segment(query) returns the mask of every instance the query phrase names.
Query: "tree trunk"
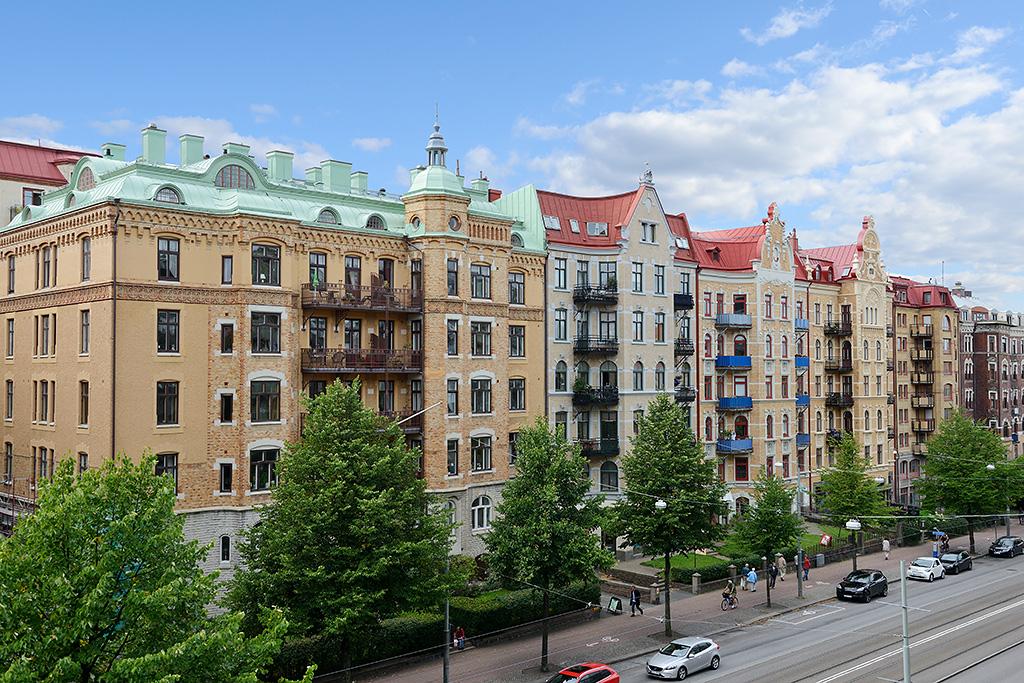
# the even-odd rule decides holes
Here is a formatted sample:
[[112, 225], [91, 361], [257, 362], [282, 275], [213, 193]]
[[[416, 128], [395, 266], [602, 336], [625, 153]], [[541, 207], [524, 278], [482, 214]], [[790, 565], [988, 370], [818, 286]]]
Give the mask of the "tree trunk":
[[664, 610], [665, 636], [672, 637], [671, 611], [670, 606], [670, 595], [671, 567], [670, 562], [671, 554], [667, 551], [664, 557], [665, 568], [664, 577], [665, 582], [664, 605]]
[[545, 578], [543, 585], [544, 590], [542, 600], [542, 637], [541, 646], [542, 647], [540, 668], [542, 672], [548, 672], [548, 651], [549, 629], [548, 617], [549, 611], [549, 581]]
[[974, 529], [973, 518], [968, 518], [967, 522], [968, 526], [969, 538], [970, 551], [972, 555], [975, 553], [975, 538]]
[[343, 663], [345, 671], [344, 679], [345, 683], [352, 683], [352, 650], [349, 639], [347, 638], [342, 642], [343, 652]]
[[765, 580], [767, 607], [771, 609], [771, 581], [768, 564], [770, 562], [774, 562], [770, 558], [773, 558], [773, 553], [769, 552], [766, 557], [770, 559], [765, 562]]

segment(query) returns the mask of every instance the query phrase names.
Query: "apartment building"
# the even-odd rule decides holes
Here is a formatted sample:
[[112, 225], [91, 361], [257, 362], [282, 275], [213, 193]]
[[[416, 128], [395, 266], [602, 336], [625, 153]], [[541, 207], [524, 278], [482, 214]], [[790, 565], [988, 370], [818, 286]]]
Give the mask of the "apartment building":
[[27, 206], [36, 206], [42, 203], [44, 193], [66, 185], [78, 159], [89, 154], [85, 152], [0, 140], [0, 228], [12, 220]]
[[79, 159], [66, 187], [44, 194], [41, 204], [25, 207], [0, 236], [0, 258], [7, 277], [0, 312], [5, 331], [4, 479], [0, 499], [7, 526], [32, 508], [37, 482], [68, 456], [83, 470], [122, 450], [135, 458], [147, 448], [157, 454], [157, 472], [174, 477], [188, 535], [215, 544], [207, 565], [229, 571], [235, 564], [234, 540], [269, 498], [281, 449], [300, 435], [302, 395], [317, 395], [331, 380], [360, 380], [365, 404], [402, 421], [410, 444], [423, 449], [422, 471], [430, 490], [444, 497], [452, 519], [459, 524], [455, 551], [478, 555], [504, 481], [514, 473], [515, 436], [520, 426], [544, 413], [544, 236], [499, 209], [483, 177], [469, 184], [446, 167], [447, 146], [436, 124], [426, 146], [426, 164], [412, 170], [409, 189], [400, 196], [369, 188], [367, 174], [330, 159], [294, 180], [290, 152], [269, 151], [264, 169], [242, 144], [226, 143], [215, 156], [205, 153], [202, 137], [181, 135], [179, 164], [167, 163], [165, 132], [151, 125], [142, 132], [142, 156], [127, 162], [122, 145], [107, 144], [101, 157]]
[[932, 283], [922, 283], [898, 276], [891, 276], [892, 317], [894, 333], [893, 348], [895, 398], [893, 405], [893, 422], [896, 433], [896, 463], [891, 474], [896, 502], [902, 505], [919, 506], [919, 499], [913, 488], [914, 481], [921, 476], [923, 460], [927, 453], [927, 441], [935, 431], [938, 422], [950, 416], [960, 403], [959, 312], [951, 293], [946, 287]]

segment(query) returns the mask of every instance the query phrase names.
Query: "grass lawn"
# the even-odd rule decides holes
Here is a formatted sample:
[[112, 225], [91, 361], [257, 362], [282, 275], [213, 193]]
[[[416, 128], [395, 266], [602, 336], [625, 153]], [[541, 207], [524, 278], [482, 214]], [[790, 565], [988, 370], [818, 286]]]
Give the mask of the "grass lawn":
[[[691, 569], [695, 568], [700, 569], [708, 566], [717, 565], [724, 561], [724, 558], [712, 555], [693, 554], [685, 556], [681, 555], [676, 555], [671, 558], [671, 565], [677, 569]], [[646, 561], [641, 564], [658, 569], [663, 569], [665, 560], [661, 557]]]

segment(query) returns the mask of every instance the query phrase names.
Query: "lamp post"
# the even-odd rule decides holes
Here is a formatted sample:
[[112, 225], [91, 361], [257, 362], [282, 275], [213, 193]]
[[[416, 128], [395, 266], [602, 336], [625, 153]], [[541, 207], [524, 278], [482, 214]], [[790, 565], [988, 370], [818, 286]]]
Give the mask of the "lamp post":
[[[846, 522], [845, 527], [852, 534], [856, 534], [861, 531], [862, 525], [857, 519], [851, 519]], [[852, 567], [855, 572], [857, 569], [857, 559], [858, 547], [855, 539], [852, 561]]]
[[[1000, 487], [1004, 493], [1004, 497], [1006, 500], [1006, 514], [1005, 518], [1006, 530], [1006, 535], [1011, 536], [1010, 523], [1010, 514], [1009, 499], [1005, 492], [1005, 486]], [[997, 469], [994, 464], [990, 463], [986, 465], [986, 471], [993, 472]]]

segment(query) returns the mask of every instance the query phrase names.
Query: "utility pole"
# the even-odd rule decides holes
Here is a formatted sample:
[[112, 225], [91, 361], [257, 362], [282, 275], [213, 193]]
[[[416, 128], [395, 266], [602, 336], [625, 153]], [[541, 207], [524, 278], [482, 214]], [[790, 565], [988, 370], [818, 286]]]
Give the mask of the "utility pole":
[[[445, 598], [444, 613], [444, 636], [443, 659], [443, 683], [449, 683], [450, 667], [450, 649], [452, 637], [451, 638], [450, 617], [450, 604], [449, 597], [446, 592]], [[450, 554], [446, 559], [446, 565], [445, 572], [448, 573], [450, 565]]]
[[798, 549], [796, 573], [797, 575], [798, 598], [804, 598], [803, 573], [804, 551], [801, 544]]
[[901, 591], [902, 627], [902, 649], [903, 671], [903, 683], [911, 683], [910, 662], [909, 629], [909, 623], [907, 599], [905, 560], [900, 560], [899, 564]]

